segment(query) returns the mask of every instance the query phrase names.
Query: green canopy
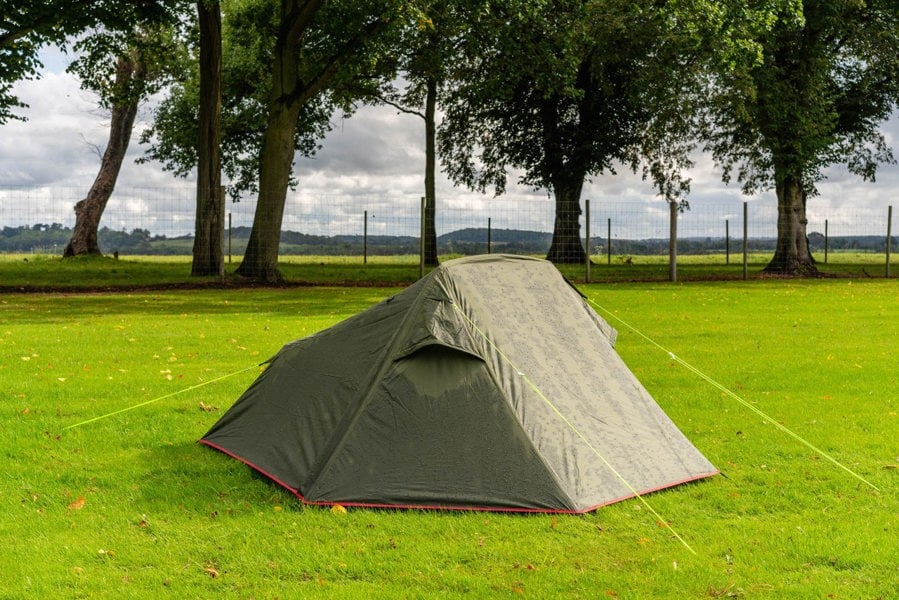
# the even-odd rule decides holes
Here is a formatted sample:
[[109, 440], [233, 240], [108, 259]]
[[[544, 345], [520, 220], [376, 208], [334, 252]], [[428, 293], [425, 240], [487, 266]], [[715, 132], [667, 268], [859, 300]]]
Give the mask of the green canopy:
[[615, 330], [600, 318], [550, 262], [521, 256], [491, 255], [450, 260], [399, 294], [320, 333], [286, 344], [256, 381], [200, 441], [242, 461], [310, 503], [356, 505], [557, 512], [583, 512], [630, 497], [715, 474], [716, 470], [671, 422], [614, 351]]

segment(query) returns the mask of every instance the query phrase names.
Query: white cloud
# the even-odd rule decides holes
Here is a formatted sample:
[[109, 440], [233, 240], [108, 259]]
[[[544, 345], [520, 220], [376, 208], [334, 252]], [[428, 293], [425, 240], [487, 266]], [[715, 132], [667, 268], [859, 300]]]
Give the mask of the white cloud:
[[[349, 120], [335, 116], [334, 126], [316, 157], [297, 159], [298, 190], [289, 194], [284, 227], [325, 234], [361, 232], [361, 214], [368, 209], [372, 232], [417, 234], [418, 199], [424, 194], [424, 126], [420, 118], [385, 107], [363, 107]], [[96, 149], [106, 146], [109, 116], [97, 108], [95, 97], [79, 88], [76, 78], [60, 71], [65, 58], [54, 54], [46, 63], [54, 66], [40, 80], [19, 82], [14, 90], [31, 107], [21, 112], [29, 121], [4, 124], [0, 141], [0, 218], [4, 225], [54, 221], [73, 224], [72, 207], [90, 187], [100, 162]], [[193, 182], [176, 178], [153, 164], [138, 165], [133, 161], [145, 151], [137, 144], [139, 121], [104, 224], [117, 229], [145, 228], [169, 235], [192, 232]], [[450, 227], [485, 226], [489, 218], [494, 228], [552, 229], [553, 207], [545, 192], [510, 183], [506, 196], [497, 198], [456, 187], [441, 174], [438, 178], [438, 222]], [[614, 214], [619, 236], [663, 237], [667, 235], [667, 208], [648, 183], [622, 166], [616, 175], [606, 174], [595, 177], [584, 187], [583, 198], [590, 198], [594, 232], [605, 227], [607, 214]], [[885, 220], [886, 206], [896, 203], [894, 191], [899, 183], [899, 167], [884, 164], [875, 183], [864, 182], [841, 167], [829, 168], [818, 197], [809, 200], [810, 219], [865, 220]], [[742, 217], [742, 201], [748, 200], [769, 219], [774, 207], [773, 191], [745, 199], [737, 185], [723, 185], [717, 168], [707, 156], [698, 156], [692, 177], [691, 210], [683, 216], [682, 233], [708, 236], [723, 229], [724, 220], [730, 220], [732, 231]], [[227, 205], [236, 226], [252, 224], [255, 199], [247, 197], [243, 203]], [[899, 140], [899, 121], [895, 116], [883, 127], [889, 140]], [[146, 107], [140, 118], [150, 117]]]

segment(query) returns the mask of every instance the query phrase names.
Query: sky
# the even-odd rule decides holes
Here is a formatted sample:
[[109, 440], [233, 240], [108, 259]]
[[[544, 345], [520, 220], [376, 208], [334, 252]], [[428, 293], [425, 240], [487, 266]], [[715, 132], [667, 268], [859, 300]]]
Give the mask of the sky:
[[[364, 211], [368, 211], [371, 233], [416, 234], [416, 212], [423, 192], [424, 130], [422, 119], [385, 107], [363, 107], [349, 119], [334, 117], [334, 126], [316, 157], [298, 159], [295, 169], [300, 188], [290, 195], [283, 228], [328, 235], [358, 232]], [[96, 97], [80, 89], [76, 78], [64, 72], [67, 57], [52, 49], [43, 53], [45, 68], [40, 79], [16, 83], [14, 90], [29, 107], [17, 112], [28, 120], [0, 125], [0, 227], [47, 222], [75, 223], [72, 207], [88, 190], [99, 167], [99, 157], [108, 136], [109, 114], [97, 108]], [[158, 164], [135, 164], [146, 149], [138, 144], [139, 134], [152, 117], [152, 101], [141, 108], [130, 147], [103, 224], [114, 229], [147, 228], [154, 234], [179, 235], [192, 231], [193, 183], [163, 171]], [[496, 198], [455, 187], [442, 174], [438, 178], [438, 212], [451, 228], [486, 225], [489, 217], [494, 228], [550, 230], [552, 225], [552, 204], [545, 192], [510, 184], [506, 195]], [[899, 166], [882, 165], [875, 183], [865, 182], [838, 166], [827, 170], [828, 179], [819, 186], [820, 196], [809, 201], [810, 229], [822, 229], [813, 221], [829, 218], [831, 224], [845, 222], [847, 228], [872, 227], [874, 235], [886, 226], [857, 224], [872, 219], [885, 222], [888, 204], [899, 204]], [[582, 197], [591, 201], [592, 222], [605, 228], [606, 214], [617, 222], [621, 237], [667, 237], [667, 208], [648, 183], [622, 168], [617, 175], [596, 176], [585, 188]], [[697, 153], [695, 166], [688, 174], [692, 181], [689, 212], [681, 219], [688, 231], [694, 221], [697, 236], [723, 231], [722, 221], [739, 222], [743, 200], [770, 218], [776, 209], [773, 191], [745, 198], [736, 185], [725, 185], [710, 158]], [[228, 205], [237, 225], [251, 225], [255, 199], [248, 197], [238, 205]], [[895, 115], [882, 126], [891, 145], [899, 141], [899, 118]]]

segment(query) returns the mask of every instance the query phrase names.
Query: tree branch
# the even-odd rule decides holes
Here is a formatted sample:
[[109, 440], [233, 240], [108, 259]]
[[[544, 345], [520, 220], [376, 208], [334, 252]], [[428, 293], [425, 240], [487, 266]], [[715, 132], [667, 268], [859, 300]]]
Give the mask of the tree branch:
[[370, 39], [385, 29], [389, 24], [389, 20], [378, 18], [366, 26], [355, 36], [346, 43], [339, 52], [332, 57], [311, 80], [307, 85], [299, 86], [297, 90], [285, 98], [287, 103], [305, 103], [325, 88], [353, 54], [363, 46]]
[[403, 113], [412, 115], [417, 116], [423, 119], [426, 119], [426, 116], [420, 111], [407, 108], [396, 102], [390, 100], [382, 96], [377, 98], [378, 101], [384, 104], [391, 106], [399, 111]]

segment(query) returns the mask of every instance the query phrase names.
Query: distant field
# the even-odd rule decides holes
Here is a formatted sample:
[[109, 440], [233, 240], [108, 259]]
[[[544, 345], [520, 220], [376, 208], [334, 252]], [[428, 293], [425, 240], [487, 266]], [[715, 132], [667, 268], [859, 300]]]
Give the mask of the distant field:
[[[0, 289], [13, 291], [17, 288], [131, 288], [144, 286], [185, 285], [239, 285], [243, 280], [233, 275], [239, 264], [239, 256], [225, 266], [226, 278], [190, 278], [190, 256], [122, 256], [119, 260], [109, 257], [92, 257], [64, 260], [57, 256], [41, 255], [1, 254], [0, 259]], [[419, 277], [418, 256], [370, 256], [367, 263], [357, 256], [284, 256], [278, 262], [288, 284], [363, 285], [407, 285]], [[594, 256], [589, 280], [597, 282], [666, 281], [668, 277], [668, 256], [612, 256], [610, 261], [604, 256]], [[684, 256], [678, 257], [678, 279], [682, 281], [693, 280], [736, 280], [742, 278], [742, 258], [731, 255], [729, 265], [725, 255]], [[819, 270], [825, 275], [852, 277], [883, 277], [885, 273], [885, 256], [865, 253], [830, 253], [826, 265], [822, 256], [817, 256]], [[767, 254], [748, 255], [748, 276], [757, 279], [770, 258]], [[584, 265], [561, 266], [561, 271], [572, 281], [584, 282], [586, 273]], [[893, 254], [891, 267], [893, 276], [899, 276], [899, 256]], [[442, 261], [454, 256], [443, 256]]]
[[[195, 443], [253, 380], [256, 366], [289, 341], [321, 330], [395, 293], [396, 287], [312, 287], [73, 294], [0, 294], [0, 453], [6, 460], [0, 484], [0, 598], [293, 598], [501, 597], [660, 598], [891, 598], [896, 592], [899, 395], [896, 342], [899, 337], [899, 283], [880, 279], [820, 279], [816, 280], [582, 285], [581, 289], [620, 332], [617, 349], [634, 372], [693, 443], [723, 472], [721, 476], [651, 494], [646, 499], [698, 553], [687, 552], [637, 501], [625, 501], [585, 516], [519, 515], [360, 510], [342, 514], [306, 506], [237, 462]], [[621, 322], [620, 318], [874, 483], [881, 491], [872, 490], [693, 375]], [[146, 401], [146, 406], [66, 431], [62, 428]], [[156, 399], [249, 367], [244, 373], [179, 395]], [[181, 279], [185, 279], [183, 262], [161, 264]], [[97, 266], [69, 273], [90, 283]], [[59, 263], [28, 261], [45, 271]]]

